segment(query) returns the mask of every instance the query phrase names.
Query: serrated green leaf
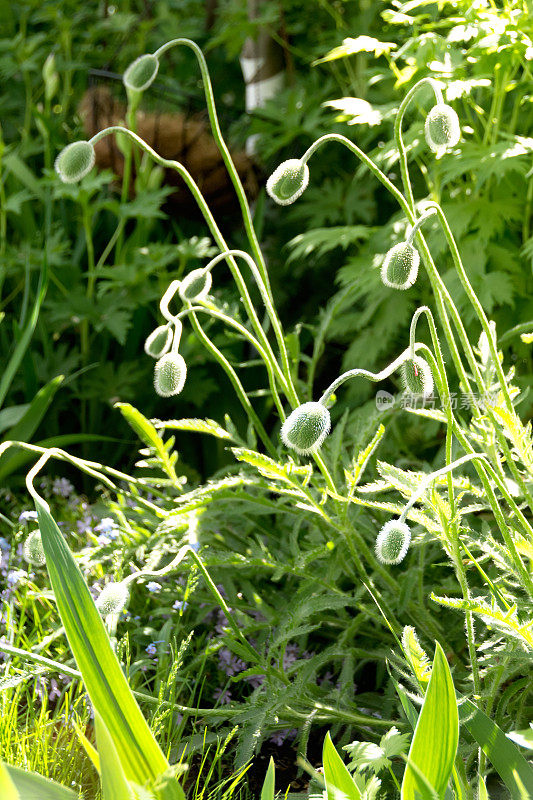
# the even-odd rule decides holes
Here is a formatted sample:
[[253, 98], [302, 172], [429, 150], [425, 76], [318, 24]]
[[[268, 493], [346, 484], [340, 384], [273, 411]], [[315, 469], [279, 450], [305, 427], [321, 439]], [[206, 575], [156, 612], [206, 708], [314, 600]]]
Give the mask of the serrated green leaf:
[[420, 777], [419, 772], [435, 790], [437, 796], [443, 800], [452, 770], [457, 750], [459, 726], [456, 696], [448, 664], [441, 647], [437, 642], [433, 664], [432, 673], [409, 752], [409, 762], [405, 771], [401, 789], [401, 800], [420, 800], [428, 795], [427, 785]]
[[154, 425], [158, 430], [162, 428], [167, 429], [196, 432], [208, 434], [220, 439], [232, 439], [231, 434], [219, 425], [215, 420], [209, 419], [196, 419], [174, 419], [162, 421], [160, 420], [152, 420]]
[[350, 800], [362, 800], [362, 796], [350, 773], [341, 758], [333, 744], [328, 731], [325, 738], [323, 748], [323, 764], [327, 795], [328, 800], [338, 800], [343, 796]]

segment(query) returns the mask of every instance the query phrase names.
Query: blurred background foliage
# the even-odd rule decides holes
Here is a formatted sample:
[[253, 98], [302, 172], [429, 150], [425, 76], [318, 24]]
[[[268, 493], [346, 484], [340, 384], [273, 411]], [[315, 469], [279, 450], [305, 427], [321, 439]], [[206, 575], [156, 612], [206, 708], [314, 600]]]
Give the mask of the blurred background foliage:
[[[252, 23], [241, 0], [204, 3], [185, 0], [79, 4], [71, 1], [0, 2], [0, 91], [2, 111], [0, 149], [0, 355], [2, 374], [0, 436], [81, 446], [86, 456], [117, 465], [131, 458], [131, 437], [111, 404], [130, 400], [148, 417], [169, 417], [169, 407], [152, 391], [151, 361], [142, 351], [143, 340], [159, 321], [158, 300], [169, 281], [202, 264], [213, 251], [204, 224], [188, 203], [177, 203], [159, 170], [139, 162], [131, 193], [105, 171], [94, 171], [79, 185], [61, 185], [53, 171], [53, 159], [65, 144], [84, 135], [80, 104], [87, 110], [87, 91], [105, 90], [123, 114], [124, 94], [120, 74], [133, 59], [175, 36], [192, 37], [206, 50], [223, 127], [235, 152], [254, 136], [255, 221], [267, 256], [274, 292], [304, 383], [308, 356], [316, 354], [315, 393], [343, 368], [382, 368], [405, 344], [413, 309], [432, 300], [424, 275], [408, 293], [389, 291], [379, 280], [379, 266], [388, 248], [404, 236], [405, 222], [386, 192], [333, 143], [311, 162], [311, 187], [295, 205], [281, 209], [265, 199], [264, 178], [282, 159], [299, 155], [318, 136], [333, 130], [349, 136], [394, 179], [398, 177], [397, 155], [391, 141], [394, 114], [407, 89], [426, 74], [446, 83], [446, 98], [459, 112], [464, 135], [458, 148], [435, 161], [423, 148], [422, 115], [429, 108], [429, 95], [420, 94], [405, 131], [416, 197], [441, 201], [455, 234], [474, 287], [517, 368], [517, 381], [525, 390], [531, 382], [531, 347], [508, 330], [531, 320], [533, 237], [531, 229], [532, 164], [531, 15], [523, 2], [390, 2], [307, 0], [268, 0]], [[182, 351], [191, 370], [175, 416], [206, 416], [221, 420], [224, 410], [245, 426], [230, 386], [192, 334], [185, 330]], [[185, 119], [202, 119], [205, 101], [195, 62], [187, 53], [172, 51], [141, 108], [148, 114], [178, 113]], [[286, 87], [253, 114], [246, 114], [239, 57], [246, 39], [264, 29], [282, 49]], [[402, 419], [402, 430], [389, 437], [399, 459], [432, 461], [441, 443], [433, 425]], [[183, 470], [192, 481], [210, 475], [228, 460], [223, 447], [184, 438], [180, 446]], [[439, 268], [460, 308], [471, 339], [478, 340], [478, 326], [460, 294], [444, 240], [436, 225], [425, 229]], [[339, 400], [335, 415], [355, 406], [359, 421], [376, 417], [372, 387], [354, 381]], [[232, 246], [244, 245], [242, 227], [230, 199], [219, 210], [220, 223]], [[251, 356], [243, 344], [215, 326], [210, 333], [237, 365]], [[231, 306], [237, 296], [222, 270], [216, 281], [216, 293]], [[0, 463], [0, 473], [15, 482], [20, 459]], [[253, 392], [262, 378], [252, 365], [244, 372], [245, 385]], [[269, 398], [257, 394], [256, 407], [271, 428]], [[522, 409], [532, 402], [525, 392]]]

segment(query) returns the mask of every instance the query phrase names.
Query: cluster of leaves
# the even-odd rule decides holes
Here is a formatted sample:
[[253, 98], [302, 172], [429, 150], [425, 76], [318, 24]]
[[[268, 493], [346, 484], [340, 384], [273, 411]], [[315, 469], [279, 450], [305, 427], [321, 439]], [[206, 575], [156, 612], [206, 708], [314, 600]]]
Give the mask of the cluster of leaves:
[[[339, 27], [335, 46], [314, 59], [308, 86], [313, 87], [317, 72], [330, 95], [323, 105], [331, 116], [318, 127], [342, 132], [357, 142], [393, 180], [398, 173], [398, 154], [391, 142], [393, 124], [402, 96], [419, 79], [430, 76], [442, 82], [446, 100], [459, 112], [463, 134], [460, 145], [438, 160], [427, 158], [419, 113], [429, 110], [429, 94], [420, 93], [412, 122], [407, 118], [405, 134], [415, 196], [428, 196], [442, 205], [452, 227], [476, 293], [502, 332], [532, 317], [527, 299], [531, 292], [531, 156], [533, 141], [528, 136], [531, 126], [530, 86], [533, 30], [527, 8], [518, 0], [502, 5], [487, 2], [374, 4], [361, 25]], [[363, 365], [372, 370], [391, 360], [415, 308], [431, 300], [430, 286], [421, 279], [409, 293], [394, 295], [380, 283], [379, 270], [386, 252], [405, 236], [405, 221], [380, 186], [367, 179], [363, 167], [354, 162], [352, 174], [346, 175], [346, 155], [334, 153], [336, 145], [329, 145], [328, 159], [314, 164], [311, 187], [296, 207], [283, 210], [282, 230], [288, 270], [312, 284], [316, 294], [334, 273], [340, 290], [332, 298], [325, 294], [325, 342], [342, 348], [342, 369]], [[285, 123], [291, 120], [290, 103], [275, 102], [257, 116], [252, 130], [264, 134], [265, 156], [270, 157], [273, 141], [296, 156], [309, 144], [309, 131], [293, 123], [293, 141], [283, 138]], [[473, 339], [479, 335], [476, 321], [462, 294], [442, 235], [436, 225], [434, 233], [428, 226], [428, 241], [442, 275]], [[516, 337], [508, 341], [513, 359], [522, 364], [520, 386], [529, 386], [531, 351]], [[352, 399], [367, 397], [368, 388], [359, 383], [350, 389]], [[305, 231], [292, 238], [287, 233], [296, 226]], [[305, 101], [299, 106], [302, 119], [308, 117]], [[264, 120], [267, 114], [276, 119], [275, 129]], [[297, 309], [305, 314], [309, 308], [304, 302]], [[322, 97], [313, 88], [307, 97]]]

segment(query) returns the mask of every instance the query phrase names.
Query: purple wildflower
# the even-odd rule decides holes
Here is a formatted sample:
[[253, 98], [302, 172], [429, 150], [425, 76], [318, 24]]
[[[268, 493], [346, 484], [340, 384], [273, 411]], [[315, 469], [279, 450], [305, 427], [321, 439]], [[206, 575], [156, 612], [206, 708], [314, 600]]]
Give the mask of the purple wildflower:
[[52, 701], [56, 698], [59, 698], [61, 695], [61, 691], [55, 678], [52, 678], [50, 682], [49, 700]]
[[229, 704], [231, 701], [231, 692], [227, 689], [217, 688], [213, 694], [213, 699], [218, 700], [220, 704]]
[[160, 583], [153, 581], [149, 581], [146, 585], [147, 590], [152, 593], [156, 593], [160, 592], [161, 588], [162, 588]]
[[74, 486], [72, 484], [68, 479], [64, 478], [58, 478], [53, 481], [52, 486], [52, 491], [55, 495], [67, 498], [71, 495], [74, 490]]

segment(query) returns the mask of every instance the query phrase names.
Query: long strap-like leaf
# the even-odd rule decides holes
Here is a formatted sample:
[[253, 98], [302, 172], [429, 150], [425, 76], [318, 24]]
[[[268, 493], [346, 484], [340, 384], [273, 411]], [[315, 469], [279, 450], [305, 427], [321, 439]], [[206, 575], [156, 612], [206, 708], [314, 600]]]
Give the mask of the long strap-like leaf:
[[150, 730], [133, 695], [110, 643], [105, 627], [84, 579], [59, 529], [44, 502], [34, 496], [47, 566], [58, 609], [74, 656], [95, 709], [102, 718], [118, 752], [127, 779], [140, 784], [153, 780], [167, 769], [169, 765]]

